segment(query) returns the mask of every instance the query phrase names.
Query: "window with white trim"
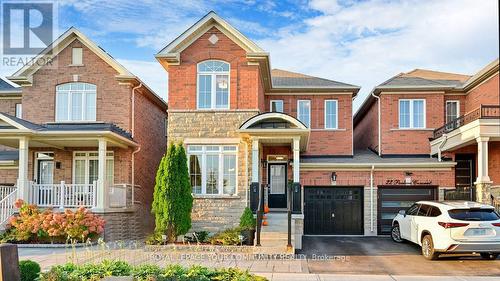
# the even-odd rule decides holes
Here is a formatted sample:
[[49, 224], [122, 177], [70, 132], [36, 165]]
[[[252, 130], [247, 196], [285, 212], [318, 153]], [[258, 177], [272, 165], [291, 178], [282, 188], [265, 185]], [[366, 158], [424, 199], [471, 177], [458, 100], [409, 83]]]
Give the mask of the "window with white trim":
[[425, 99], [399, 99], [399, 128], [404, 129], [418, 129], [425, 128]]
[[73, 82], [59, 85], [56, 88], [56, 122], [81, 121], [96, 121], [96, 86], [88, 83]]
[[189, 165], [189, 171], [193, 194], [214, 195], [233, 195], [236, 193], [237, 179], [237, 147], [230, 145], [188, 145], [187, 150]]
[[228, 62], [213, 60], [208, 60], [198, 64], [197, 69], [197, 109], [229, 109], [230, 80], [229, 78], [230, 66]]
[[338, 111], [337, 100], [325, 100], [325, 107], [324, 111], [325, 117], [325, 129], [337, 129], [338, 127]]
[[[78, 151], [74, 152], [73, 159], [73, 184], [93, 184], [93, 182], [98, 180], [98, 152], [90, 152]], [[114, 154], [112, 151], [106, 153], [106, 184], [114, 184]]]
[[273, 112], [284, 112], [283, 100], [271, 100], [270, 103], [270, 111]]
[[18, 103], [19, 104], [15, 104], [15, 116], [18, 118], [22, 118], [22, 104]]
[[310, 100], [298, 100], [297, 105], [297, 119], [303, 123], [307, 128], [310, 128], [310, 121], [311, 115], [310, 117], [311, 111], [311, 104]]
[[455, 100], [456, 101], [446, 101], [446, 123], [450, 122], [454, 120], [459, 117], [460, 113], [459, 105], [459, 101]]
[[72, 65], [82, 65], [83, 63], [83, 49], [81, 48], [72, 48]]

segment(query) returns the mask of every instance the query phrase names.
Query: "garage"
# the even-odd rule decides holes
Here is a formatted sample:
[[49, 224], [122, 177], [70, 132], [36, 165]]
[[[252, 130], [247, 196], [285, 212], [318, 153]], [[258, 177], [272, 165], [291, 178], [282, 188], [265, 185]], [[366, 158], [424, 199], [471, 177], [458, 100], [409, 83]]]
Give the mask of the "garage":
[[378, 234], [381, 235], [390, 234], [392, 222], [392, 220], [397, 214], [399, 210], [406, 209], [417, 201], [424, 200], [437, 200], [437, 186], [427, 186], [410, 187], [406, 186], [378, 186]]
[[363, 235], [363, 187], [311, 186], [306, 186], [304, 190], [304, 234], [309, 235]]

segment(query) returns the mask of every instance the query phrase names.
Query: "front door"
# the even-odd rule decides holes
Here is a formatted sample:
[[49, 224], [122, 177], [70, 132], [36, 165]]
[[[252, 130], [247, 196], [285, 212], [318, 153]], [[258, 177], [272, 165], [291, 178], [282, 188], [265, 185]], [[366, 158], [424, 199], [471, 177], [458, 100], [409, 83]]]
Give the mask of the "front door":
[[52, 184], [53, 182], [54, 162], [53, 160], [39, 159], [38, 162], [38, 166], [37, 183], [40, 184]]
[[269, 191], [268, 204], [269, 208], [287, 208], [286, 195], [287, 173], [287, 164], [283, 163], [275, 164], [269, 164], [268, 174], [269, 182]]

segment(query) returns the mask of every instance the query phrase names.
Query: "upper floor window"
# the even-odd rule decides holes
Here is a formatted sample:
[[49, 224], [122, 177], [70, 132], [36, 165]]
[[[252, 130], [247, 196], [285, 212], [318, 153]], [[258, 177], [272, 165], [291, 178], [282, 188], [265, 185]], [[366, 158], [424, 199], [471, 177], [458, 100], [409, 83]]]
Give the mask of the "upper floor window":
[[425, 100], [421, 99], [400, 99], [399, 102], [399, 128], [406, 129], [425, 128]]
[[460, 113], [459, 106], [459, 101], [446, 101], [446, 123], [450, 122], [459, 117], [459, 111]]
[[271, 100], [270, 103], [270, 111], [273, 112], [284, 112], [283, 101], [284, 100]]
[[223, 61], [210, 60], [198, 63], [197, 72], [198, 79], [197, 94], [197, 105], [198, 109], [229, 109], [229, 99], [230, 87], [229, 78], [230, 64]]
[[297, 105], [297, 116], [298, 120], [302, 122], [306, 127], [310, 128], [311, 109], [310, 100], [298, 100]]
[[76, 82], [72, 83], [68, 83], [59, 85], [56, 88], [56, 122], [77, 121], [96, 121], [96, 86], [92, 84]]
[[18, 118], [22, 118], [22, 104], [15, 104], [15, 116]]
[[337, 100], [325, 100], [325, 129], [337, 129], [338, 127], [338, 116], [337, 112], [338, 112]]

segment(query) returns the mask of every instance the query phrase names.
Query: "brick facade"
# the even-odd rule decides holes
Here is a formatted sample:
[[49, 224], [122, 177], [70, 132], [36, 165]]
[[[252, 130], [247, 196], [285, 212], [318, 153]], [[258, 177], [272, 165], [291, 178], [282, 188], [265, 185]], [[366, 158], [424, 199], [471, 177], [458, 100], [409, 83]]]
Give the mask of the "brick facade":
[[496, 105], [500, 104], [499, 83], [499, 75], [497, 71], [497, 74], [493, 76], [481, 84], [477, 86], [468, 92], [466, 97], [465, 112], [469, 112], [477, 108], [482, 104], [491, 105]]

